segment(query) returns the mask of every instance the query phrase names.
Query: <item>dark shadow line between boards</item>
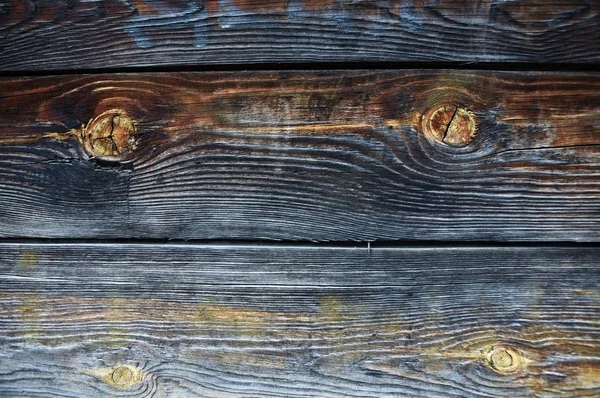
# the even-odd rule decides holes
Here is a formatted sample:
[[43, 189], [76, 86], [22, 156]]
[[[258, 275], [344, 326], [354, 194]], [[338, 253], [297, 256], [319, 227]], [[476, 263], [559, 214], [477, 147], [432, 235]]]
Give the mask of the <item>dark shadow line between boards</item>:
[[122, 73], [168, 73], [191, 72], [221, 72], [262, 71], [279, 72], [344, 70], [351, 71], [384, 70], [393, 71], [426, 69], [435, 70], [493, 71], [556, 72], [600, 72], [600, 63], [579, 64], [557, 63], [498, 62], [385, 62], [320, 62], [298, 63], [257, 63], [185, 65], [133, 66], [81, 69], [60, 69], [22, 70], [0, 69], [0, 76], [6, 77], [50, 76], [63, 75], [93, 75]]
[[579, 242], [575, 241], [495, 241], [483, 240], [479, 241], [473, 240], [457, 241], [443, 240], [385, 240], [363, 241], [334, 241], [290, 240], [256, 239], [251, 240], [245, 239], [189, 239], [131, 238], [114, 239], [68, 238], [10, 237], [12, 238], [0, 238], [0, 245], [44, 245], [48, 246], [55, 245], [125, 245], [158, 246], [185, 246], [235, 248], [253, 247], [258, 248], [341, 248], [370, 250], [379, 249], [402, 249], [419, 248], [423, 249], [448, 248], [591, 248], [600, 248], [600, 241]]

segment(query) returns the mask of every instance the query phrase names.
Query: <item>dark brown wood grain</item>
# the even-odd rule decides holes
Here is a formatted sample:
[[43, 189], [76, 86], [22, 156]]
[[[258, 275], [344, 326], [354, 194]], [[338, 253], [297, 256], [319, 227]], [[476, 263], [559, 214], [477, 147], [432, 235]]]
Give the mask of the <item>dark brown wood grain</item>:
[[353, 248], [349, 247], [256, 246], [172, 244], [46, 244], [2, 243], [0, 247], [0, 395], [15, 397], [193, 396], [216, 397], [232, 396], [483, 397], [596, 397], [600, 391], [600, 314], [598, 310], [600, 253], [596, 248], [474, 247]]
[[[325, 241], [418, 239], [423, 240], [561, 240], [598, 241], [600, 234], [600, 74], [591, 73], [476, 72], [420, 70], [416, 71], [351, 71], [142, 74], [14, 78], [0, 81], [0, 237], [90, 238], [276, 239]], [[471, 141], [455, 146], [440, 139], [458, 132]]]
[[600, 63], [600, 2], [587, 0], [564, 0], [557, 2], [538, 0], [458, 0], [446, 1], [366, 0], [362, 1], [332, 0], [323, 1], [303, 0], [270, 1], [262, 0], [223, 0], [187, 1], [177, 0], [89, 1], [11, 0], [0, 3], [0, 70], [59, 70], [159, 66], [336, 62], [441, 62]]

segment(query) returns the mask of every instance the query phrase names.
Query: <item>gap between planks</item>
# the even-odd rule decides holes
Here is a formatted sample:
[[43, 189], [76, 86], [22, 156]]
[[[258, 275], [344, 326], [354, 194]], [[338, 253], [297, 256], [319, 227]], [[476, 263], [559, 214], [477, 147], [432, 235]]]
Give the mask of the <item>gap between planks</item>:
[[376, 70], [398, 71], [420, 69], [483, 71], [509, 71], [552, 72], [597, 72], [599, 64], [553, 63], [538, 64], [522, 62], [311, 62], [306, 63], [289, 63], [229, 64], [220, 65], [216, 64], [144, 66], [135, 66], [100, 68], [78, 69], [71, 69], [13, 70], [2, 70], [3, 77], [53, 76], [68, 75], [82, 75], [138, 73], [168, 73], [191, 72], [209, 72], [264, 71], [271, 72], [327, 70], [354, 71], [361, 71], [369, 69]]
[[525, 248], [550, 248], [554, 247], [561, 248], [600, 248], [600, 242], [545, 241], [520, 241], [516, 242], [476, 241], [398, 240], [354, 241], [314, 241], [292, 240], [227, 240], [205, 239], [82, 239], [74, 238], [70, 239], [62, 238], [0, 238], [0, 245], [20, 245], [43, 246], [76, 245], [112, 246], [116, 245], [131, 246], [154, 246], [173, 247], [186, 246], [198, 248], [206, 247], [225, 248], [267, 248], [280, 249], [291, 248], [314, 249], [364, 249], [368, 251], [376, 249], [413, 249], [420, 250], [429, 249], [433, 250], [453, 248], [458, 250], [462, 249]]

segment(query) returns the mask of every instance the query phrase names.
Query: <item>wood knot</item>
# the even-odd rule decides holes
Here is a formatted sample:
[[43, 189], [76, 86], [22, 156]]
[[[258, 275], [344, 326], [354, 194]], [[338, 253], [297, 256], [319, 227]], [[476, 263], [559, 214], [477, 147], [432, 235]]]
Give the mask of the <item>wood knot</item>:
[[128, 388], [142, 381], [145, 376], [144, 371], [132, 365], [119, 365], [114, 367], [90, 369], [85, 371], [86, 373], [97, 377], [106, 383], [114, 387], [123, 389]]
[[115, 385], [126, 385], [130, 383], [133, 378], [133, 372], [128, 367], [120, 366], [113, 370], [111, 375], [111, 379]]
[[438, 108], [434, 108], [428, 111], [423, 115], [422, 122], [422, 128], [427, 138], [431, 140], [453, 146], [464, 146], [468, 144], [476, 134], [476, 125], [474, 115], [469, 111], [462, 107], [447, 105]]
[[89, 155], [102, 160], [113, 161], [120, 161], [127, 153], [131, 153], [136, 148], [136, 139], [138, 131], [138, 123], [122, 109], [113, 109], [102, 113], [93, 119], [92, 118], [82, 132], [82, 139], [85, 148]]
[[488, 361], [492, 368], [498, 372], [505, 374], [514, 373], [520, 370], [523, 365], [523, 357], [518, 351], [510, 347], [496, 347], [488, 354]]
[[120, 388], [126, 388], [131, 386], [141, 381], [142, 377], [141, 371], [134, 367], [126, 365], [121, 365], [114, 368], [110, 371], [106, 380], [108, 383]]

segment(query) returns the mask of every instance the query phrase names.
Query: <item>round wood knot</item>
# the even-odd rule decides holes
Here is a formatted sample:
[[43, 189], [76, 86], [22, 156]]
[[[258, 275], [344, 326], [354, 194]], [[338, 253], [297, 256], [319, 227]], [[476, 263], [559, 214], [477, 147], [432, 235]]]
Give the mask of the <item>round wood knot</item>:
[[132, 383], [134, 378], [134, 374], [131, 369], [125, 366], [120, 366], [115, 368], [111, 375], [111, 379], [114, 384], [120, 386], [126, 386]]
[[111, 161], [117, 161], [122, 159], [126, 154], [131, 152], [135, 149], [138, 130], [138, 125], [136, 121], [124, 111], [119, 109], [114, 109], [105, 112], [92, 119], [85, 128], [83, 134], [83, 140], [85, 144], [86, 151], [92, 156], [99, 159]]
[[522, 357], [520, 353], [514, 349], [509, 347], [495, 347], [489, 355], [488, 360], [492, 368], [501, 373], [512, 373], [516, 372], [522, 368], [523, 362]]
[[453, 146], [464, 146], [468, 144], [476, 134], [476, 125], [474, 115], [469, 111], [461, 107], [448, 105], [447, 105], [427, 111], [423, 116], [423, 129], [427, 137], [431, 140]]

